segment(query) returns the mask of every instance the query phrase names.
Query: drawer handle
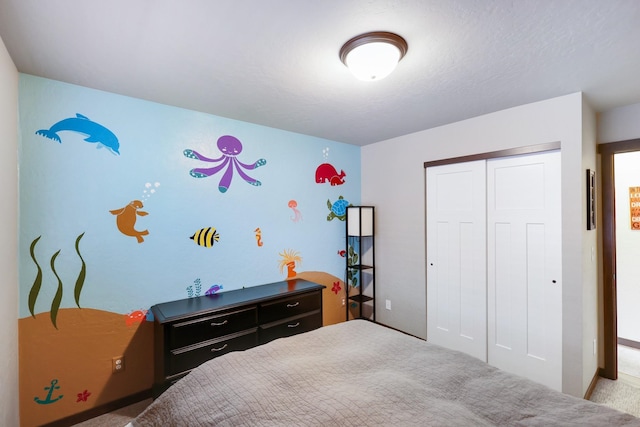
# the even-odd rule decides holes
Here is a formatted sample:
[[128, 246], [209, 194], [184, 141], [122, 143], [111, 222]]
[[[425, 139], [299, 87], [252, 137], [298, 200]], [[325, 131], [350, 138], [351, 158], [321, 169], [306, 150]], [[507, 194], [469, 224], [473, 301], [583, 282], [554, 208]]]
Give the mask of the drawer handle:
[[221, 326], [227, 324], [228, 320], [224, 320], [223, 322], [219, 323], [212, 322], [211, 325], [212, 326]]
[[216, 352], [224, 350], [228, 345], [229, 344], [223, 344], [225, 345], [219, 348], [211, 348], [211, 352]]
[[294, 324], [289, 324], [287, 325], [289, 329], [290, 328], [295, 328], [299, 326], [300, 324], [300, 322], [298, 322]]
[[289, 308], [292, 308], [298, 306], [299, 304], [299, 302], [297, 302], [293, 304], [287, 304], [288, 309]]

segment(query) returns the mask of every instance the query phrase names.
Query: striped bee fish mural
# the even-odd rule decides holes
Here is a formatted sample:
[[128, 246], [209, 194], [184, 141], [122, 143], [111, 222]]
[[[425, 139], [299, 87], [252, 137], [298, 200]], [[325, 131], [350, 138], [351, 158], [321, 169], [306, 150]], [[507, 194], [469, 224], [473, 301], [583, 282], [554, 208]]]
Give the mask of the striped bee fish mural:
[[214, 227], [206, 227], [208, 228], [203, 228], [197, 231], [189, 238], [195, 241], [194, 242], [200, 246], [206, 247], [208, 248], [212, 247], [214, 243], [219, 241], [219, 235], [217, 231]]

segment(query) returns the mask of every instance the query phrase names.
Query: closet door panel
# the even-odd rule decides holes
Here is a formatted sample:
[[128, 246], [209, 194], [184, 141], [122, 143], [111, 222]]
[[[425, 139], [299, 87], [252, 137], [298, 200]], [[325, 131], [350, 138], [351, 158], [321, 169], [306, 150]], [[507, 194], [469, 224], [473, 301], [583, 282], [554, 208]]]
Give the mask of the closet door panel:
[[486, 362], [486, 212], [485, 160], [426, 168], [427, 204], [427, 337], [428, 341], [469, 354]]
[[562, 312], [561, 273], [560, 152], [543, 153], [492, 160], [487, 161], [487, 190], [488, 322], [488, 362], [497, 367], [547, 385], [561, 391]]

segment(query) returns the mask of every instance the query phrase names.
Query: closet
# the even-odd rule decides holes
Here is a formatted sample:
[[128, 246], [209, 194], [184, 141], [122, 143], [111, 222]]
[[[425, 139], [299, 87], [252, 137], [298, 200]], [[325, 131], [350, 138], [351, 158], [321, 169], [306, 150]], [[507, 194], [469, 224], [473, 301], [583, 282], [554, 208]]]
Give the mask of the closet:
[[427, 341], [464, 352], [506, 371], [526, 377], [560, 391], [562, 387], [561, 182], [560, 150], [436, 165], [426, 164], [427, 286]]

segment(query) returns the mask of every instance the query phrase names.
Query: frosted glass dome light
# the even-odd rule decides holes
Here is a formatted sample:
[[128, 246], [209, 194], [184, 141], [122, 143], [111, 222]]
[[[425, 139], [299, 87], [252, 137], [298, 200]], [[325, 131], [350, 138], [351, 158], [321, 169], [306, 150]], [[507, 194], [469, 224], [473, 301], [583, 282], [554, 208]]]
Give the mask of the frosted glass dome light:
[[368, 81], [372, 81], [379, 80], [387, 76], [393, 71], [400, 60], [407, 52], [408, 46], [405, 40], [401, 37], [395, 34], [387, 32], [372, 32], [357, 36], [348, 41], [340, 50], [340, 59], [359, 80]]

